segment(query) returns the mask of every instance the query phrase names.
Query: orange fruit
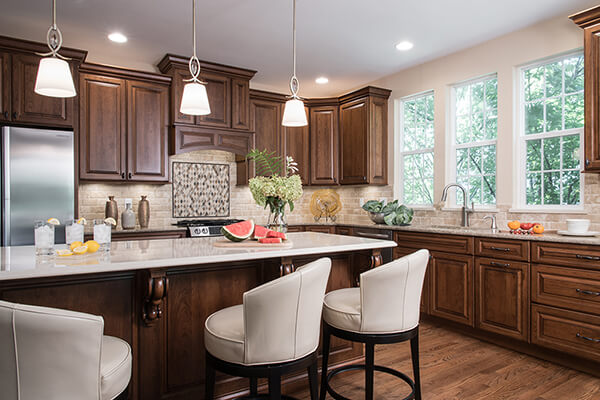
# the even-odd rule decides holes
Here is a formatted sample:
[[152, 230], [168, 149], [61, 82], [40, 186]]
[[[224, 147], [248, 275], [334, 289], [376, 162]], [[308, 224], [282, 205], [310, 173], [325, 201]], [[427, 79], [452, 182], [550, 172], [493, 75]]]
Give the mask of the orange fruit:
[[539, 234], [543, 233], [545, 229], [543, 225], [541, 224], [535, 224], [532, 229], [533, 233], [538, 234]]
[[508, 225], [509, 229], [514, 230], [519, 229], [520, 227], [520, 222], [517, 220], [512, 221], [508, 222]]

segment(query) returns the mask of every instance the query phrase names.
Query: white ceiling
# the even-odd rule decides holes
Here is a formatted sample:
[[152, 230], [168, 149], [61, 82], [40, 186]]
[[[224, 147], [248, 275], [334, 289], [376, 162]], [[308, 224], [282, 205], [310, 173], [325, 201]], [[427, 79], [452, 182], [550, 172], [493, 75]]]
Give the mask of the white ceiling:
[[[596, 5], [593, 0], [312, 0], [297, 0], [298, 77], [301, 83], [300, 95], [307, 97], [338, 95], [394, 72], [473, 45], [552, 17], [563, 16]], [[58, 24], [64, 34], [64, 46], [87, 49], [89, 61], [145, 70], [155, 70], [154, 65], [168, 52], [187, 56], [191, 55], [191, 0], [57, 0]], [[287, 93], [291, 70], [292, 0], [198, 0], [197, 29], [199, 59], [249, 68], [259, 71], [251, 83], [253, 87]], [[2, 0], [0, 19], [0, 34], [43, 42], [50, 22], [51, 0]], [[110, 42], [105, 36], [116, 29], [129, 37], [128, 43], [121, 45]], [[411, 40], [416, 46], [408, 52], [399, 52], [393, 46], [401, 40]], [[318, 85], [313, 81], [320, 75], [329, 77], [329, 85]]]

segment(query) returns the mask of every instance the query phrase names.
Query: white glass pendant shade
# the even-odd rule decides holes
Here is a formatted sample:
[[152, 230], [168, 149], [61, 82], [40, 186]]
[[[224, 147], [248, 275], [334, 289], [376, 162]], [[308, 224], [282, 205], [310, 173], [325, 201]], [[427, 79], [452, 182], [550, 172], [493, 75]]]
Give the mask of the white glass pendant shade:
[[51, 97], [65, 98], [77, 96], [73, 81], [69, 64], [65, 61], [56, 57], [47, 57], [40, 60], [34, 91], [38, 94]]
[[211, 113], [209, 102], [205, 85], [195, 82], [185, 84], [181, 102], [180, 111], [182, 114], [193, 115], [207, 115]]
[[283, 126], [296, 127], [304, 126], [308, 125], [307, 117], [303, 102], [298, 99], [291, 99], [286, 102], [284, 111], [282, 124]]

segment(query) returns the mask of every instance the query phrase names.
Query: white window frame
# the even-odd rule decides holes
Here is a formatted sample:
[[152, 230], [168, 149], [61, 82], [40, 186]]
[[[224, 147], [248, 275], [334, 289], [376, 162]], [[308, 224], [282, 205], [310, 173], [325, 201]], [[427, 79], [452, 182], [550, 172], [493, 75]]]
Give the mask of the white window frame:
[[[449, 128], [449, 146], [447, 146], [449, 153], [447, 156], [448, 162], [447, 167], [449, 182], [456, 182], [457, 176], [457, 166], [456, 153], [458, 149], [480, 147], [491, 145], [495, 145], [496, 151], [496, 203], [492, 204], [476, 204], [475, 207], [479, 210], [488, 210], [493, 211], [497, 209], [498, 193], [498, 172], [497, 163], [498, 157], [497, 134], [496, 139], [460, 144], [456, 144], [456, 89], [464, 86], [486, 81], [492, 78], [498, 79], [498, 75], [496, 72], [452, 84], [450, 90], [450, 98], [449, 103], [450, 107], [448, 115], [450, 115]], [[449, 209], [460, 208], [464, 204], [457, 204], [456, 199], [456, 195], [449, 195]], [[498, 101], [496, 111], [498, 119]], [[468, 207], [472, 206], [469, 200]]]
[[[432, 196], [432, 204], [409, 204], [404, 201], [404, 157], [408, 155], [428, 153], [431, 152], [434, 156], [435, 146], [435, 91], [433, 89], [421, 92], [400, 98], [395, 103], [396, 124], [397, 129], [395, 133], [396, 141], [396, 154], [398, 155], [395, 159], [396, 168], [394, 169], [398, 172], [396, 175], [395, 184], [398, 189], [396, 190], [397, 198], [401, 199], [401, 203], [416, 209], [421, 209], [430, 210], [434, 209], [435, 200], [435, 186]], [[434, 122], [433, 126], [434, 130], [434, 146], [430, 148], [423, 148], [415, 150], [404, 151], [404, 103], [410, 101], [430, 95], [434, 96]], [[435, 168], [433, 168], [433, 180], [435, 185]]]
[[[518, 102], [516, 108], [517, 123], [516, 139], [517, 153], [519, 156], [516, 161], [516, 176], [517, 188], [515, 188], [517, 195], [516, 207], [508, 211], [539, 212], [580, 212], [584, 210], [584, 176], [580, 172], [580, 201], [578, 205], [528, 205], [526, 202], [526, 191], [527, 187], [526, 170], [526, 145], [528, 140], [545, 139], [573, 135], [579, 133], [580, 139], [580, 147], [579, 154], [581, 167], [584, 160], [583, 148], [584, 140], [584, 127], [548, 132], [525, 135], [525, 114], [524, 110], [525, 100], [524, 74], [525, 70], [551, 63], [578, 55], [583, 55], [582, 48], [569, 52], [546, 58], [530, 63], [522, 65], [517, 68], [516, 79], [517, 96]], [[563, 79], [563, 90], [560, 95], [564, 94], [564, 76]], [[546, 100], [545, 87], [544, 88], [544, 96], [542, 100]], [[560, 155], [562, 165], [562, 151]], [[544, 107], [544, 118], [546, 112]]]

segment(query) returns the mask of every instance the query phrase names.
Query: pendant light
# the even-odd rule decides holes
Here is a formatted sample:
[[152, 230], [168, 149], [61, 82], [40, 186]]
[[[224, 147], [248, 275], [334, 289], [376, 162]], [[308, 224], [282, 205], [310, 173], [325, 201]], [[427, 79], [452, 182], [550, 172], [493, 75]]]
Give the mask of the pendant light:
[[308, 125], [305, 109], [301, 98], [297, 95], [299, 88], [299, 82], [296, 76], [296, 0], [293, 0], [293, 74], [290, 81], [290, 87], [292, 95], [285, 105], [282, 123], [283, 126], [296, 127], [304, 126]]
[[47, 42], [50, 52], [38, 55], [45, 57], [40, 60], [34, 91], [42, 96], [64, 98], [77, 96], [71, 73], [70, 67], [66, 60], [71, 60], [58, 54], [63, 42], [62, 35], [56, 24], [56, 0], [52, 0], [52, 24], [47, 33]]
[[192, 115], [207, 115], [211, 113], [206, 87], [206, 82], [200, 81], [198, 77], [200, 73], [200, 62], [196, 55], [196, 0], [193, 0], [193, 55], [189, 61], [189, 68], [192, 78], [184, 81], [188, 83], [184, 87], [180, 108], [180, 112], [183, 114]]

